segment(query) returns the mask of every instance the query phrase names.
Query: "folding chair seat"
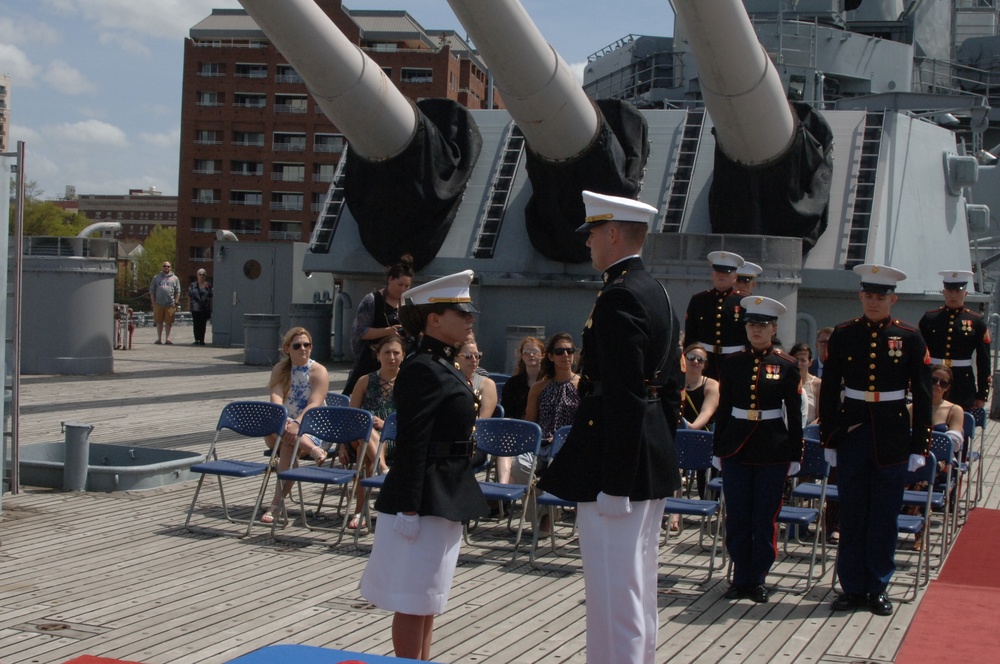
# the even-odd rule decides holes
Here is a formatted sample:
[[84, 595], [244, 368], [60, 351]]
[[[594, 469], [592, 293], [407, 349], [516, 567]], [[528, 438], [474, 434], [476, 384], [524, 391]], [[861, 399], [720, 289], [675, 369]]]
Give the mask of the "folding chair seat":
[[[344, 407], [331, 407], [325, 406], [308, 410], [301, 421], [299, 437], [296, 441], [292, 458], [297, 460], [301, 437], [307, 435], [331, 444], [331, 451], [339, 444], [347, 444], [358, 440], [367, 441], [371, 433], [373, 422], [372, 414], [367, 410]], [[298, 483], [298, 494], [302, 525], [311, 530], [331, 532], [330, 528], [323, 528], [309, 523], [302, 487], [303, 483], [319, 484], [325, 487], [339, 486], [350, 490], [357, 479], [364, 449], [359, 452], [359, 459], [354, 469], [337, 468], [314, 465], [293, 467], [277, 474], [278, 482], [294, 481]], [[343, 518], [337, 543], [342, 539], [347, 519]], [[276, 528], [279, 520], [276, 516], [272, 523], [272, 537], [276, 538]], [[340, 501], [350, 500], [350, 491]], [[322, 498], [315, 512], [322, 510]]]
[[[675, 514], [700, 518], [699, 546], [710, 551], [710, 557], [707, 567], [707, 574], [702, 584], [710, 581], [715, 570], [723, 568], [726, 563], [726, 552], [722, 550], [722, 559], [718, 566], [715, 561], [719, 551], [719, 541], [722, 528], [723, 507], [721, 499], [715, 500], [678, 497], [667, 497], [664, 510], [665, 514]], [[690, 471], [707, 470], [711, 468], [713, 435], [710, 431], [687, 429], [678, 429], [675, 436], [675, 443], [678, 465], [681, 471]], [[702, 569], [704, 565], [676, 564], [676, 567], [688, 569]], [[711, 539], [711, 547], [706, 547], [705, 540], [709, 535]]]
[[220, 433], [227, 429], [242, 436], [262, 439], [272, 434], [279, 437], [283, 434], [288, 415], [287, 410], [283, 405], [257, 401], [238, 401], [225, 405], [216, 426], [215, 434], [204, 462], [192, 466], [190, 470], [200, 475], [184, 525], [190, 531], [191, 518], [206, 476], [212, 475], [217, 477], [221, 502], [226, 520], [232, 523], [238, 523], [230, 515], [225, 497], [222, 478], [244, 478], [263, 476], [253, 509], [247, 522], [247, 528], [243, 536], [249, 535], [262, 500], [270, 474], [277, 462], [277, 454], [265, 463], [219, 458]]
[[940, 566], [953, 541], [957, 512], [957, 502], [952, 500], [957, 491], [957, 473], [953, 442], [942, 432], [932, 432], [929, 450], [937, 460], [936, 465], [944, 463], [943, 482], [940, 469], [936, 468], [927, 490], [913, 490], [909, 489], [904, 492], [904, 505], [922, 507], [928, 491], [930, 495], [932, 514], [941, 514], [941, 534], [938, 542], [940, 546], [938, 560], [935, 569]]
[[[489, 373], [488, 377], [494, 381], [497, 391], [498, 404], [499, 406], [499, 401], [502, 397], [503, 390], [506, 383], [511, 377], [511, 374], [501, 373]], [[495, 414], [494, 417], [498, 417]], [[498, 416], [502, 418], [502, 415]]]
[[[373, 490], [381, 489], [387, 475], [379, 473], [376, 467], [376, 474], [362, 478], [360, 484], [364, 490], [362, 506], [362, 521], [371, 524], [371, 516], [370, 497]], [[384, 422], [376, 455], [377, 460], [384, 448], [396, 439], [396, 413], [394, 412], [387, 416]], [[354, 535], [354, 544], [358, 543], [361, 529], [357, 528]], [[387, 463], [391, 466], [391, 460], [387, 457]]]
[[[551, 550], [554, 554], [556, 549], [555, 530], [557, 510], [564, 508], [576, 508], [576, 502], [563, 499], [549, 493], [535, 490], [533, 497], [536, 505], [536, 517], [533, 530], [529, 561], [534, 567], [536, 558], [538, 541], [540, 534], [540, 515], [541, 508], [545, 508], [549, 516], [550, 529], [549, 534]], [[547, 457], [550, 461], [556, 456], [564, 443], [572, 427], [567, 425], [556, 430]], [[575, 531], [575, 521], [571, 533]]]
[[[515, 419], [502, 419], [490, 418], [477, 420], [474, 435], [477, 448], [494, 457], [515, 457], [524, 453], [534, 454], [528, 477], [533, 478], [541, 443], [541, 429], [536, 423]], [[532, 491], [532, 484], [507, 484], [496, 482], [480, 481], [479, 485], [487, 500], [506, 501], [510, 502], [521, 501], [521, 508], [513, 550], [513, 557], [515, 559], [523, 530], [525, 510], [528, 498]], [[469, 534], [470, 526], [466, 524], [464, 534], [466, 543], [472, 545]], [[508, 528], [511, 527], [513, 516], [513, 510], [508, 515]], [[487, 548], [506, 548], [490, 546]]]
[[350, 403], [350, 396], [337, 392], [329, 391], [325, 398], [324, 405], [330, 407], [349, 407]]
[[[977, 506], [977, 496], [975, 495], [973, 474], [981, 460], [981, 456], [975, 446], [976, 421], [971, 412], [964, 412], [963, 417], [963, 443], [956, 466], [959, 484], [957, 488], [958, 493], [956, 503], [956, 516], [961, 518], [963, 523], [969, 512]], [[956, 520], [956, 526], [961, 525]]]

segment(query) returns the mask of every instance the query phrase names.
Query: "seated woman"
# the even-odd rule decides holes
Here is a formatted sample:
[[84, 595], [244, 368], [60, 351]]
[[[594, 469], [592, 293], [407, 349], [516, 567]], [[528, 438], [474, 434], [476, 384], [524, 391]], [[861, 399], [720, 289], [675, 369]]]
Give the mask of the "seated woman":
[[[521, 340], [516, 349], [517, 365], [513, 374], [504, 387], [501, 400], [505, 418], [523, 419], [527, 404], [529, 390], [539, 379], [541, 363], [544, 352], [544, 343], [535, 337], [527, 336]], [[512, 459], [508, 457], [502, 457], [497, 460], [498, 481], [505, 483], [510, 483], [510, 472]]]
[[[267, 446], [279, 455], [278, 472], [291, 468], [292, 454], [296, 441], [299, 437], [299, 426], [305, 413], [312, 408], [323, 406], [329, 387], [329, 376], [325, 366], [311, 359], [312, 340], [309, 331], [302, 327], [294, 327], [285, 334], [281, 348], [284, 357], [273, 367], [268, 384], [271, 402], [284, 405], [288, 411], [288, 421], [279, 445], [276, 436], [269, 436], [264, 439]], [[310, 436], [303, 436], [299, 446], [300, 458], [311, 457], [320, 465], [326, 460], [327, 454], [318, 440]], [[293, 482], [278, 482], [275, 493], [270, 506], [261, 517], [261, 523], [273, 523], [274, 513], [291, 489]]]
[[[374, 348], [380, 369], [363, 376], [359, 379], [351, 395], [350, 407], [368, 410], [373, 415], [373, 430], [368, 441], [353, 441], [350, 452], [346, 446], [341, 446], [339, 452], [341, 462], [346, 466], [353, 460], [357, 460], [359, 447], [364, 443], [365, 449], [362, 461], [366, 476], [373, 474], [374, 462], [377, 453], [380, 472], [384, 473], [389, 469], [386, 460], [386, 450], [378, 451], [380, 435], [387, 417], [396, 410], [393, 394], [393, 388], [404, 354], [404, 342], [400, 335], [393, 333], [379, 339]], [[356, 508], [348, 523], [348, 528], [355, 529], [361, 526], [362, 502], [365, 489], [358, 482], [356, 486], [355, 499]]]
[[[959, 405], [946, 400], [953, 381], [953, 374], [951, 368], [938, 364], [931, 366], [932, 382], [932, 421], [933, 431], [942, 432], [951, 440], [956, 454], [960, 454], [964, 443], [964, 411]], [[947, 460], [938, 460], [938, 469], [936, 481], [942, 483], [947, 481], [948, 464]], [[917, 533], [914, 545], [914, 549], [919, 549], [923, 541], [922, 533]], [[916, 485], [908, 488], [922, 490], [926, 488], [926, 482], [921, 482]], [[919, 508], [911, 508], [914, 513], [919, 513]], [[912, 416], [912, 405], [907, 406]]]
[[819, 391], [822, 380], [808, 372], [813, 360], [811, 347], [807, 344], [800, 342], [792, 346], [789, 354], [796, 358], [800, 370], [801, 384], [803, 392], [804, 414], [803, 426], [817, 422], [818, 415]]
[[[497, 383], [479, 368], [483, 353], [479, 351], [478, 346], [474, 338], [470, 338], [459, 347], [456, 356], [456, 362], [459, 368], [472, 388], [478, 404], [477, 409], [477, 417], [489, 418], [493, 416], [498, 403]], [[486, 461], [486, 453], [477, 451], [473, 456], [472, 461], [473, 468], [480, 468]]]
[[[699, 343], [688, 345], [684, 352], [684, 372], [685, 386], [682, 398], [682, 417], [687, 428], [698, 430], [711, 430], [714, 423], [714, 418], [719, 402], [719, 382], [702, 374], [708, 360], [708, 353]], [[708, 477], [707, 471], [697, 471], [694, 476], [697, 481], [698, 496], [704, 500]], [[670, 531], [680, 532], [680, 515], [672, 514], [670, 520]]]
[[[542, 451], [546, 458], [537, 460], [536, 474], [540, 474], [548, 463], [547, 454], [556, 430], [565, 425], [572, 425], [580, 400], [578, 389], [580, 377], [574, 370], [576, 348], [572, 336], [564, 332], [553, 335], [546, 344], [545, 355], [541, 363], [540, 379], [529, 391], [524, 419], [538, 423], [542, 430]], [[531, 482], [530, 471], [534, 455], [527, 453], [515, 458], [511, 470], [511, 482], [519, 484], [527, 484]], [[545, 534], [551, 527], [546, 514], [539, 523], [540, 532]], [[525, 517], [530, 521], [534, 521], [534, 507], [529, 504]]]

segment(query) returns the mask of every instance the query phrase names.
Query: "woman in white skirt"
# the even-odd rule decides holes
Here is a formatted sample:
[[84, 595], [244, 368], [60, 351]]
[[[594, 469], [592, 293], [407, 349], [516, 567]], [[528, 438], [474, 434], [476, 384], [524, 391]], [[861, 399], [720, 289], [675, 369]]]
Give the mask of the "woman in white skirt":
[[423, 336], [416, 350], [402, 364], [393, 390], [397, 408], [396, 455], [374, 507], [379, 513], [372, 552], [359, 586], [362, 595], [380, 608], [394, 611], [392, 637], [396, 656], [429, 661], [434, 617], [444, 612], [458, 559], [463, 523], [490, 512], [469, 463], [473, 448], [471, 437], [478, 405], [471, 387], [455, 363], [457, 348], [472, 335], [473, 308], [468, 290], [474, 275], [471, 270], [441, 278], [409, 290], [399, 313], [401, 322], [410, 334]]

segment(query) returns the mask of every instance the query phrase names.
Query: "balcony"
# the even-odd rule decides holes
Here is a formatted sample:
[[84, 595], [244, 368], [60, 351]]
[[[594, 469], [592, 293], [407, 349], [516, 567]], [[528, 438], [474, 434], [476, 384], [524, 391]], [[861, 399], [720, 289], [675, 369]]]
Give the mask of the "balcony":
[[195, 198], [190, 200], [194, 204], [201, 204], [206, 205], [213, 204], [217, 204], [221, 203], [221, 199], [211, 198], [213, 199], [201, 198]]
[[270, 209], [274, 211], [300, 211], [303, 209], [303, 205], [302, 201], [271, 201], [270, 205]]
[[331, 173], [329, 174], [322, 173], [318, 174], [313, 174], [313, 181], [327, 183], [332, 182], [335, 176]]
[[302, 235], [301, 231], [268, 231], [268, 240], [300, 240]]
[[292, 143], [276, 142], [271, 145], [273, 150], [281, 152], [305, 152], [305, 145], [302, 143]]
[[233, 141], [233, 145], [237, 146], [248, 147], [264, 147], [264, 142], [263, 137], [259, 139], [239, 139]]
[[305, 81], [297, 74], [293, 74], [275, 75], [275, 83], [280, 83], [301, 84]]
[[296, 182], [304, 182], [305, 179], [303, 174], [276, 172], [271, 172], [271, 181]]
[[261, 199], [230, 199], [229, 204], [231, 205], [254, 206], [261, 206], [262, 204]]
[[313, 146], [313, 151], [317, 153], [341, 153], [344, 149], [344, 142], [332, 144], [322, 144], [318, 143]]
[[307, 113], [307, 106], [302, 105], [284, 104], [275, 104], [274, 111], [276, 113], [281, 113], [302, 114]]
[[196, 106], [203, 107], [221, 107], [225, 104], [219, 101], [197, 100]]
[[221, 145], [223, 141], [212, 139], [196, 139], [193, 144], [200, 145]]
[[217, 229], [210, 227], [193, 227], [190, 229], [192, 233], [215, 233]]
[[231, 170], [229, 174], [236, 176], [242, 176], [259, 177], [263, 175], [263, 170], [251, 172], [253, 171], [235, 170]]
[[239, 108], [262, 109], [266, 108], [266, 99], [254, 99], [250, 100], [233, 101], [233, 106]]
[[221, 174], [221, 171], [217, 169], [194, 169], [192, 172], [199, 175], [212, 175]]

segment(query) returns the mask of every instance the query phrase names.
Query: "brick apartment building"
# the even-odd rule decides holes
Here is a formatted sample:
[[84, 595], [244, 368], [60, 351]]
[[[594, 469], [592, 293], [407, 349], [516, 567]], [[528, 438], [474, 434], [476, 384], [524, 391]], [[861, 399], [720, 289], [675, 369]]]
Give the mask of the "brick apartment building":
[[[346, 145], [343, 136], [314, 103], [302, 80], [243, 9], [215, 9], [211, 15], [192, 28], [185, 45], [178, 194], [178, 251], [174, 270], [186, 284], [200, 267], [212, 272], [214, 236], [218, 230], [230, 230], [242, 241], [308, 241]], [[344, 34], [379, 64], [402, 93], [411, 98], [448, 98], [473, 109], [488, 108], [486, 66], [454, 31], [425, 30], [404, 10], [350, 10], [338, 0], [316, 0]], [[498, 95], [494, 94], [493, 108], [503, 107]]]
[[115, 239], [125, 242], [142, 243], [157, 226], [168, 228], [176, 226], [178, 197], [174, 196], [164, 196], [156, 188], [142, 189], [130, 189], [128, 195], [75, 195], [70, 187], [66, 197], [61, 200], [51, 201], [65, 211], [81, 213], [93, 222], [119, 222], [123, 228], [114, 234]]

